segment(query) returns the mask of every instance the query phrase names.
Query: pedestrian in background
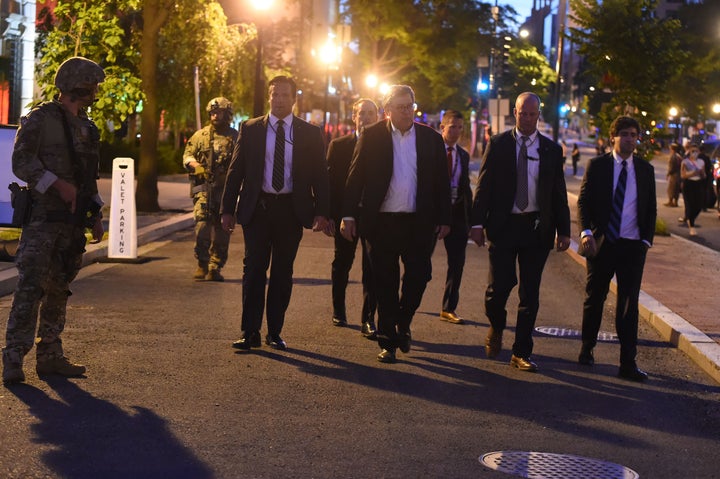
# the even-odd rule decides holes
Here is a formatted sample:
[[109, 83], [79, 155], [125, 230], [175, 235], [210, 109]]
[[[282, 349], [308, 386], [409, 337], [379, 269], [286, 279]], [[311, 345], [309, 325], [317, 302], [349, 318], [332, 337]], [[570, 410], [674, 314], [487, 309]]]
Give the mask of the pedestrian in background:
[[683, 158], [680, 152], [680, 145], [676, 143], [672, 143], [670, 146], [670, 156], [668, 160], [666, 177], [667, 181], [667, 190], [668, 202], [663, 205], [673, 207], [677, 207], [681, 189], [681, 180], [680, 169]]
[[471, 238], [478, 246], [484, 246], [487, 238], [490, 266], [488, 284], [485, 294], [485, 313], [491, 325], [486, 338], [486, 354], [488, 358], [495, 358], [501, 351], [503, 334], [507, 320], [506, 304], [512, 290], [518, 283], [516, 268], [519, 268], [519, 300], [515, 336], [510, 365], [523, 371], [535, 372], [539, 368], [531, 359], [533, 347], [532, 335], [539, 307], [539, 292], [542, 273], [549, 253], [556, 241], [557, 251], [564, 251], [570, 246], [570, 218], [564, 174], [564, 159], [561, 146], [536, 131], [540, 112], [540, 98], [532, 92], [524, 92], [517, 97], [514, 110], [516, 124], [514, 128], [492, 138], [482, 162], [471, 215]]
[[[330, 188], [331, 227], [334, 231], [334, 258], [331, 271], [333, 313], [332, 321], [334, 325], [342, 327], [347, 325], [345, 296], [349, 275], [354, 259], [358, 240], [357, 236], [348, 242], [342, 235], [339, 228], [342, 216], [342, 206], [346, 181], [357, 140], [365, 127], [378, 121], [378, 107], [371, 99], [361, 98], [354, 103], [352, 109], [352, 120], [355, 126], [355, 131], [331, 142], [328, 149], [327, 157]], [[363, 303], [361, 317], [361, 334], [370, 339], [376, 339], [375, 312], [377, 307], [372, 278], [372, 273], [365, 238], [360, 236], [362, 260], [362, 275]], [[362, 212], [358, 220], [362, 222]]]
[[267, 304], [267, 335], [265, 341], [271, 348], [283, 350], [288, 347], [281, 334], [291, 296], [293, 281], [293, 266], [304, 228], [330, 233], [329, 222], [328, 180], [322, 130], [294, 116], [292, 111], [296, 100], [297, 88], [294, 80], [285, 76], [275, 76], [268, 84], [270, 113], [242, 123], [234, 149], [227, 176], [221, 206], [222, 227], [228, 232], [233, 232], [236, 222], [242, 226], [245, 248], [242, 293], [242, 337], [233, 343], [233, 347], [244, 350], [261, 346], [260, 328]]
[[622, 116], [614, 120], [609, 129], [613, 151], [590, 160], [582, 182], [578, 202], [579, 223], [582, 229], [580, 251], [586, 258], [587, 279], [582, 322], [582, 344], [578, 360], [581, 365], [594, 365], [594, 349], [601, 324], [604, 304], [613, 274], [617, 279], [617, 301], [615, 315], [615, 326], [620, 345], [620, 364], [618, 375], [622, 378], [638, 382], [645, 381], [649, 376], [636, 365], [638, 326], [638, 302], [646, 255], [653, 242], [657, 212], [654, 170], [651, 164], [633, 154], [641, 131], [639, 123], [633, 118]]
[[685, 208], [684, 222], [688, 226], [690, 236], [698, 235], [695, 228], [695, 221], [705, 205], [706, 199], [706, 177], [704, 161], [699, 155], [700, 153], [699, 146], [695, 144], [689, 144], [687, 148], [686, 155], [681, 164], [681, 177], [683, 182], [683, 186], [682, 190]]
[[97, 63], [82, 57], [72, 57], [61, 64], [53, 80], [60, 93], [51, 101], [36, 106], [22, 119], [16, 137], [12, 159], [13, 173], [27, 184], [32, 196], [32, 211], [28, 222], [24, 224], [16, 258], [18, 280], [7, 325], [6, 345], [2, 352], [4, 383], [24, 382], [23, 359], [36, 343], [37, 375], [54, 374], [67, 377], [82, 376], [86, 371], [85, 366], [73, 363], [64, 354], [61, 337], [66, 321], [67, 300], [71, 294], [69, 285], [79, 272], [86, 243], [85, 229], [90, 228], [94, 242], [99, 242], [104, 234], [100, 209], [103, 204], [97, 190], [100, 139], [98, 127], [87, 117], [86, 110], [95, 100], [99, 83], [105, 79], [104, 71]]
[[581, 157], [580, 151], [577, 143], [574, 143], [572, 151], [571, 156], [573, 171], [573, 176], [577, 176], [577, 167]]
[[447, 161], [450, 185], [452, 208], [452, 214], [449, 234], [443, 240], [447, 256], [447, 271], [440, 319], [455, 324], [463, 324], [464, 319], [455, 313], [459, 302], [459, 294], [466, 256], [466, 249], [468, 240], [470, 207], [472, 203], [472, 192], [470, 187], [469, 170], [469, 154], [458, 144], [464, 128], [464, 120], [462, 114], [455, 110], [446, 110], [441, 120], [440, 127], [447, 154]]
[[[392, 85], [381, 103], [388, 119], [365, 128], [355, 148], [345, 190], [341, 231], [346, 240], [352, 241], [360, 234], [366, 237], [378, 302], [378, 341], [381, 351], [376, 360], [385, 363], [395, 363], [397, 348], [405, 353], [409, 352], [411, 344], [411, 323], [415, 312], [420, 303], [432, 270], [431, 257], [436, 240], [444, 238], [449, 233], [451, 217], [450, 184], [448, 175], [446, 153], [441, 135], [428, 126], [414, 122], [415, 108], [415, 97], [413, 89], [406, 85]], [[400, 285], [400, 260], [405, 268]], [[357, 219], [361, 216], [360, 227], [359, 231]]]
[[217, 97], [209, 101], [206, 110], [209, 114], [210, 124], [194, 133], [187, 143], [183, 155], [183, 165], [188, 170], [191, 183], [191, 195], [193, 199], [196, 240], [194, 250], [198, 265], [193, 277], [197, 280], [224, 281], [221, 270], [227, 262], [230, 234], [222, 228], [220, 220], [220, 205], [228, 167], [238, 131], [230, 126], [233, 114], [232, 103], [224, 97]]

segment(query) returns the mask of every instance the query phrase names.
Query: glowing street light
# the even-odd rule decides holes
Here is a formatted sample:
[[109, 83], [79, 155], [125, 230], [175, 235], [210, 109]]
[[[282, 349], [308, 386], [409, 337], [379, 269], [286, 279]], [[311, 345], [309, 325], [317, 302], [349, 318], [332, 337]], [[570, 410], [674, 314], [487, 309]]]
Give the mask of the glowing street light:
[[321, 63], [325, 65], [327, 77], [327, 83], [325, 88], [323, 126], [323, 130], [327, 132], [327, 124], [329, 120], [329, 114], [328, 97], [332, 87], [330, 70], [333, 67], [337, 68], [337, 66], [341, 60], [342, 48], [336, 44], [332, 36], [328, 36], [327, 41], [319, 48], [317, 57]]
[[262, 24], [265, 18], [264, 13], [271, 8], [273, 4], [273, 0], [252, 0], [251, 4], [253, 8], [257, 13], [257, 17], [254, 23], [257, 31], [256, 59], [255, 68], [255, 79], [254, 100], [253, 111], [255, 117], [262, 116], [265, 110], [266, 92], [263, 76], [263, 28]]

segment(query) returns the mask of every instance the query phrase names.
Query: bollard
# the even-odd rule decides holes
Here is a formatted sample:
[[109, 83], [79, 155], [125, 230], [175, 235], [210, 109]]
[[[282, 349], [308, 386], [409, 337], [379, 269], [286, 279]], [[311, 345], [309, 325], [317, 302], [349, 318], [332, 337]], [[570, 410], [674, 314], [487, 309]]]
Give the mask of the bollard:
[[133, 158], [115, 158], [113, 161], [111, 198], [109, 226], [108, 258], [129, 259], [137, 259], [137, 224], [135, 200], [134, 163]]

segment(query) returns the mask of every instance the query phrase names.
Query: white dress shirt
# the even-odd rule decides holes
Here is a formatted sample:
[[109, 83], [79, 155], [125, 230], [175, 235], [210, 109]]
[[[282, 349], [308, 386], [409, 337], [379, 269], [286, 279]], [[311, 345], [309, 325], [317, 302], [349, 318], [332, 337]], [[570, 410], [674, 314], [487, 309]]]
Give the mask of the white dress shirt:
[[269, 118], [266, 139], [265, 160], [263, 186], [262, 188], [264, 192], [274, 194], [284, 194], [291, 193], [293, 189], [292, 178], [292, 155], [293, 151], [292, 134], [292, 126], [293, 115], [291, 114], [282, 119], [284, 123], [285, 140], [284, 163], [284, 186], [280, 191], [276, 191], [272, 186], [272, 181], [274, 161], [274, 155], [277, 127], [277, 123], [280, 119], [270, 113]]
[[[528, 184], [528, 206], [522, 211], [514, 204], [511, 212], [516, 214], [521, 213], [538, 212], [539, 208], [537, 198], [537, 190], [539, 174], [539, 135], [537, 130], [528, 136], [528, 140], [526, 140], [527, 156], [528, 160], [527, 164]], [[516, 146], [516, 162], [518, 159], [522, 142], [521, 137], [523, 136], [519, 131], [515, 130]]]
[[380, 212], [396, 212], [411, 213], [416, 211], [417, 177], [417, 165], [416, 134], [414, 125], [404, 134], [392, 124], [393, 160], [393, 172], [386, 196], [380, 207]]

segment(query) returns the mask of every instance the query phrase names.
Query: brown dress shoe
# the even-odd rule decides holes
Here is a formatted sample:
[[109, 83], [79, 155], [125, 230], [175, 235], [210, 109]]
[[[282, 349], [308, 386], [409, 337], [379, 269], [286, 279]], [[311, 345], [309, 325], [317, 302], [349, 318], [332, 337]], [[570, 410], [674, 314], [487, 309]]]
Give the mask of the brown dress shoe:
[[464, 322], [463, 318], [460, 317], [456, 315], [454, 311], [441, 311], [440, 316], [441, 320], [446, 321], [453, 324], [463, 324]]
[[485, 345], [486, 356], [491, 359], [496, 357], [500, 352], [502, 348], [502, 332], [497, 332], [491, 327], [486, 338]]
[[510, 365], [522, 371], [532, 372], [536, 372], [538, 369], [537, 365], [528, 358], [524, 358], [513, 355], [511, 357]]

